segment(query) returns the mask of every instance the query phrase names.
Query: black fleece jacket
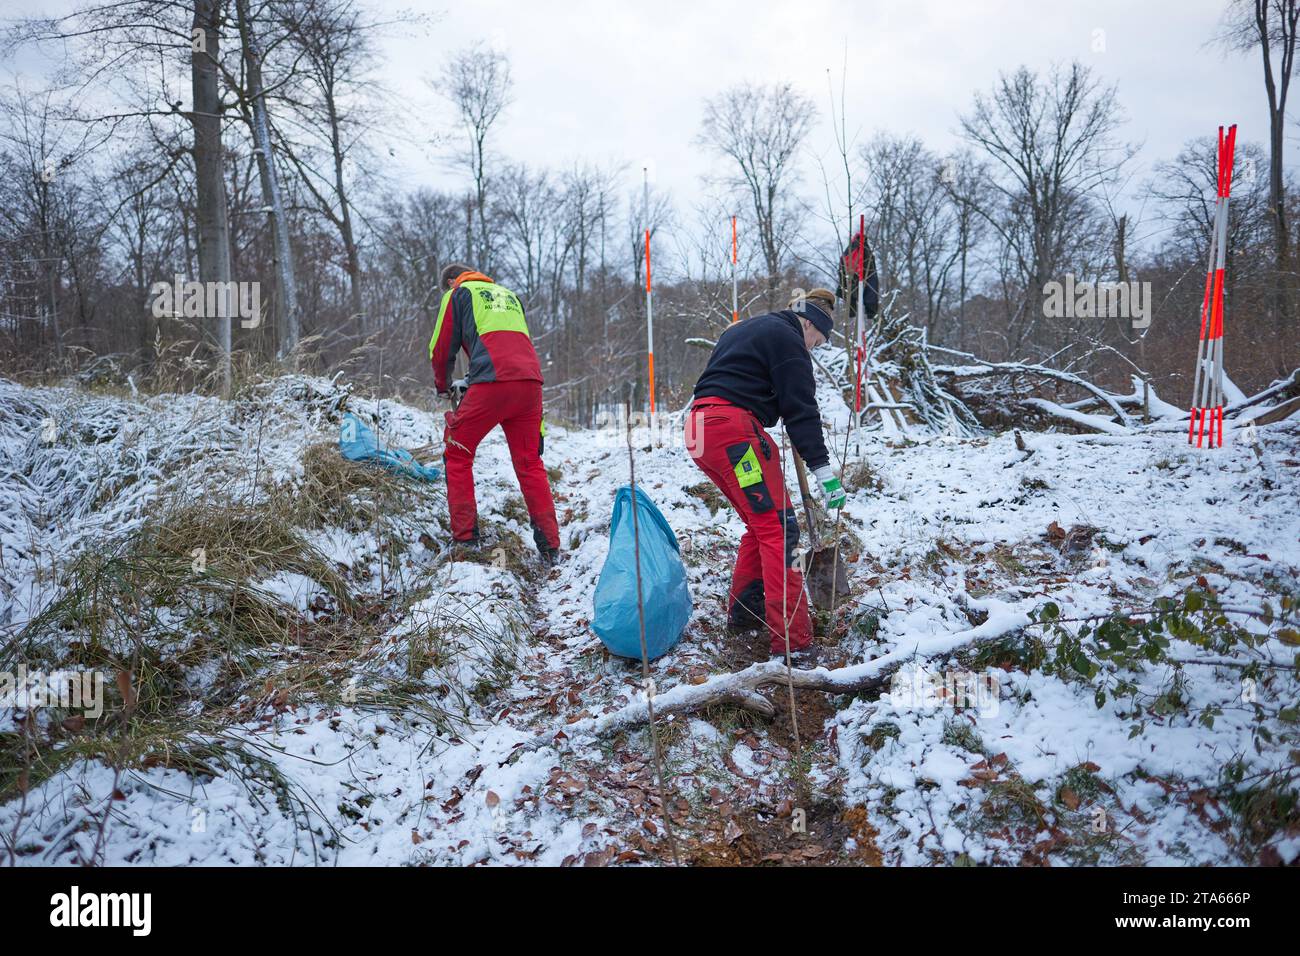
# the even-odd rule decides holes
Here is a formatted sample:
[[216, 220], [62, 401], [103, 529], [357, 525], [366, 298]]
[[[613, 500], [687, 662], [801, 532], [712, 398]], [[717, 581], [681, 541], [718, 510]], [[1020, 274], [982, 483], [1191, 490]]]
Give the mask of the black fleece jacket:
[[782, 419], [794, 446], [809, 467], [815, 469], [829, 463], [829, 455], [824, 443], [819, 409], [816, 400], [812, 361], [804, 342], [799, 316], [792, 309], [746, 318], [729, 327], [722, 333], [694, 390], [695, 399], [718, 397], [748, 410], [768, 429]]

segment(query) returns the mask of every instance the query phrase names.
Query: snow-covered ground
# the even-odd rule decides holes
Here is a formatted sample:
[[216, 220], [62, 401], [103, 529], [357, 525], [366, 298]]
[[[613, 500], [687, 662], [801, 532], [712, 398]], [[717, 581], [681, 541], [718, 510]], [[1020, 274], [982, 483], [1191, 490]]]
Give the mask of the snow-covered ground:
[[[336, 439], [343, 401], [398, 447], [440, 446], [441, 414], [352, 395], [327, 380], [283, 377], [226, 402], [189, 395], [136, 399], [0, 383], [0, 671], [84, 661], [95, 647], [108, 666], [106, 717], [96, 725], [0, 702], [1, 784], [0, 855], [21, 863], [266, 864], [595, 864], [667, 861], [669, 853], [645, 730], [600, 737], [562, 730], [641, 698], [640, 663], [608, 658], [588, 627], [616, 488], [628, 480], [624, 429], [548, 429], [547, 446], [566, 556], [554, 570], [539, 564], [501, 434], [481, 445], [476, 470], [486, 550], [474, 561], [448, 550], [442, 487], [403, 479], [379, 517], [349, 506], [302, 524], [299, 538], [313, 564], [256, 565], [245, 581], [289, 622], [282, 634], [231, 655], [218, 620], [223, 592], [204, 592], [215, 617], [210, 634], [170, 636], [164, 657], [180, 662], [183, 706], [168, 716], [123, 710], [165, 619], [129, 607], [103, 636], [65, 610], [69, 566], [85, 555], [105, 555], [183, 506], [281, 508], [312, 475], [304, 455]], [[882, 694], [796, 693], [802, 754], [796, 754], [785, 687], [769, 692], [779, 712], [770, 722], [724, 706], [666, 719], [665, 766], [678, 851], [686, 862], [887, 863], [1251, 863], [1300, 857], [1295, 809], [1244, 813], [1230, 775], [1251, 778], [1296, 764], [1296, 654], [1279, 622], [1233, 613], [1261, 642], [1228, 655], [1175, 639], [1164, 662], [1111, 677], [1099, 707], [1101, 680], [1067, 679], [1034, 665], [945, 653], [908, 662]], [[1283, 594], [1300, 590], [1300, 422], [1258, 428], [1264, 459], [1242, 442], [1198, 452], [1176, 431], [1117, 436], [1026, 434], [1023, 452], [1012, 436], [908, 441], [870, 433], [848, 444], [851, 500], [844, 521], [853, 590], [822, 641], [824, 666], [846, 666], [937, 645], [932, 639], [967, 632], [987, 613], [1017, 620], [1052, 601], [1064, 622], [1144, 608], [1199, 584], [1235, 610], [1281, 609]], [[638, 480], [680, 535], [696, 609], [685, 638], [651, 668], [660, 693], [766, 659], [765, 641], [725, 633], [723, 600], [741, 523], [714, 499], [680, 444], [677, 417], [664, 415], [660, 432], [634, 431]], [[935, 678], [962, 668], [981, 683], [969, 707], [932, 691]], [[184, 544], [217, 555], [201, 529]], [[342, 606], [328, 575], [343, 581], [352, 603]], [[827, 434], [842, 449], [842, 415]]]

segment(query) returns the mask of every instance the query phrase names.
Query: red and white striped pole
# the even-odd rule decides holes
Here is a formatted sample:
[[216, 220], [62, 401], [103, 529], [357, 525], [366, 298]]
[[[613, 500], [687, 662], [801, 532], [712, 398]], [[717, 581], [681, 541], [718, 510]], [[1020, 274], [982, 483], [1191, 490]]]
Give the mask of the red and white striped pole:
[[1209, 262], [1201, 316], [1201, 326], [1194, 380], [1193, 397], [1190, 411], [1188, 440], [1202, 448], [1208, 436], [1209, 447], [1223, 447], [1223, 307], [1228, 217], [1232, 170], [1234, 160], [1236, 125], [1225, 130], [1219, 127], [1217, 162], [1216, 202], [1209, 252]]
[[858, 284], [857, 288], [856, 343], [855, 354], [857, 361], [855, 392], [855, 417], [860, 427], [861, 412], [863, 403], [862, 397], [863, 377], [866, 359], [866, 335], [864, 307], [865, 261], [865, 214], [860, 216], [858, 239], [858, 260], [857, 264]]
[[733, 215], [732, 220], [732, 249], [731, 272], [733, 291], [733, 298], [732, 323], [738, 322], [738, 295], [737, 272], [738, 250], [737, 225], [737, 217]]
[[645, 247], [646, 297], [648, 355], [648, 372], [649, 406], [652, 421], [656, 410], [654, 357], [653, 350], [653, 325], [650, 232], [648, 176], [648, 167], [643, 167], [644, 182], [643, 187], [643, 213], [645, 225], [644, 237]]

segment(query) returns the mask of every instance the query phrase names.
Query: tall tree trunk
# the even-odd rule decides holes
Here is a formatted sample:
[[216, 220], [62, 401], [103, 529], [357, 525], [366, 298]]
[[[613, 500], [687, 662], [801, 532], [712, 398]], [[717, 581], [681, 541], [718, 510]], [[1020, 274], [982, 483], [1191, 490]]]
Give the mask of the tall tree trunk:
[[364, 311], [362, 301], [359, 251], [356, 243], [352, 224], [350, 204], [344, 174], [344, 156], [340, 117], [332, 88], [326, 98], [327, 111], [330, 124], [330, 133], [334, 164], [335, 192], [339, 202], [339, 231], [344, 246], [349, 284], [350, 305], [353, 320], [356, 325], [358, 344], [365, 334]]
[[[1277, 331], [1281, 333], [1286, 329], [1289, 310], [1287, 274], [1289, 270], [1289, 236], [1286, 223], [1285, 204], [1284, 151], [1285, 113], [1297, 39], [1298, 4], [1293, 0], [1288, 0], [1277, 9], [1279, 21], [1275, 32], [1269, 16], [1272, 0], [1255, 0], [1255, 25], [1258, 32], [1270, 115], [1270, 167], [1269, 200], [1274, 237], [1275, 294], [1274, 319]], [[1272, 45], [1275, 35], [1280, 42], [1278, 73], [1275, 81], [1272, 65]]]
[[[198, 253], [200, 282], [231, 282], [231, 253], [226, 193], [223, 175], [220, 104], [217, 63], [219, 47], [220, 0], [194, 0], [193, 37], [191, 62], [193, 105], [190, 117], [194, 132], [193, 152], [196, 174]], [[228, 396], [231, 389], [231, 311], [223, 296], [217, 296], [218, 301], [223, 303], [218, 318], [218, 344], [222, 366], [222, 394]]]
[[296, 280], [286, 218], [270, 138], [270, 124], [261, 71], [262, 56], [249, 10], [248, 0], [236, 0], [243, 56], [246, 66], [248, 94], [251, 108], [251, 124], [264, 202], [270, 214], [275, 258], [274, 262], [280, 294], [278, 323], [279, 341], [278, 357], [283, 360], [294, 352], [300, 339], [300, 315], [298, 306]]
[[55, 253], [53, 233], [53, 203], [51, 184], [38, 173], [37, 189], [42, 231], [42, 255], [45, 273], [46, 285], [48, 323], [54, 340], [56, 359], [61, 366], [63, 358], [63, 345], [58, 308], [58, 258]]
[[1116, 221], [1116, 234], [1113, 249], [1117, 281], [1121, 283], [1128, 283], [1128, 265], [1126, 256], [1128, 216], [1124, 213]]
[[960, 288], [958, 314], [958, 334], [959, 348], [964, 352], [967, 348], [967, 326], [965, 313], [967, 294], [967, 267], [969, 247], [970, 212], [963, 202], [961, 215], [960, 254]]

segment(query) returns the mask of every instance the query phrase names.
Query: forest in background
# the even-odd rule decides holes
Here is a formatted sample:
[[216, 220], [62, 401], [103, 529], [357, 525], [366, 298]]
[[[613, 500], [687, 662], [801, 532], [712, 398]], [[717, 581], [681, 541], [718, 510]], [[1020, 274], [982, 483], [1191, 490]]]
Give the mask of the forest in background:
[[[1037, 361], [1120, 389], [1139, 373], [1176, 405], [1188, 399], [1214, 207], [1214, 131], [1195, 131], [1177, 155], [1155, 158], [1146, 181], [1134, 182], [1139, 148], [1127, 140], [1123, 93], [1077, 61], [1041, 73], [1010, 66], [991, 89], [971, 90], [954, 114], [964, 145], [948, 154], [886, 129], [851, 138], [842, 89], [824, 102], [781, 80], [702, 92], [696, 142], [715, 159], [705, 199], [687, 209], [656, 188], [643, 195], [639, 167], [579, 158], [559, 169], [530, 165], [504, 146], [513, 90], [509, 58], [486, 45], [456, 47], [428, 83], [446, 109], [436, 146], [463, 171], [459, 191], [402, 187], [390, 143], [411, 118], [384, 83], [383, 39], [398, 30], [438, 30], [437, 21], [414, 15], [384, 16], [358, 0], [127, 0], [81, 6], [64, 18], [9, 21], [2, 39], [5, 58], [32, 47], [57, 56], [58, 69], [40, 80], [10, 76], [0, 86], [0, 372], [16, 377], [110, 379], [146, 390], [228, 391], [245, 376], [278, 367], [345, 374], [376, 392], [414, 398], [432, 389], [426, 352], [443, 264], [466, 260], [521, 294], [543, 363], [550, 414], [585, 425], [610, 403], [647, 401], [643, 230], [653, 237], [657, 394], [671, 408], [684, 402], [708, 354], [687, 340], [713, 338], [731, 318], [730, 216], [737, 215], [743, 237], [738, 271], [741, 315], [784, 305], [791, 288], [836, 285], [839, 255], [859, 214], [864, 214], [886, 307], [924, 331], [927, 342], [997, 361]], [[1296, 288], [1295, 189], [1282, 163], [1298, 20], [1295, 1], [1231, 0], [1219, 36], [1205, 38], [1223, 54], [1262, 61], [1272, 129], [1244, 131], [1235, 155], [1226, 286], [1229, 374], [1249, 393], [1300, 365]], [[1082, 282], [1150, 282], [1150, 326], [1136, 331], [1130, 318], [1048, 317], [1044, 288], [1068, 276]], [[260, 322], [157, 314], [155, 285], [181, 279], [259, 284]], [[820, 117], [830, 120], [837, 162], [806, 168]]]

